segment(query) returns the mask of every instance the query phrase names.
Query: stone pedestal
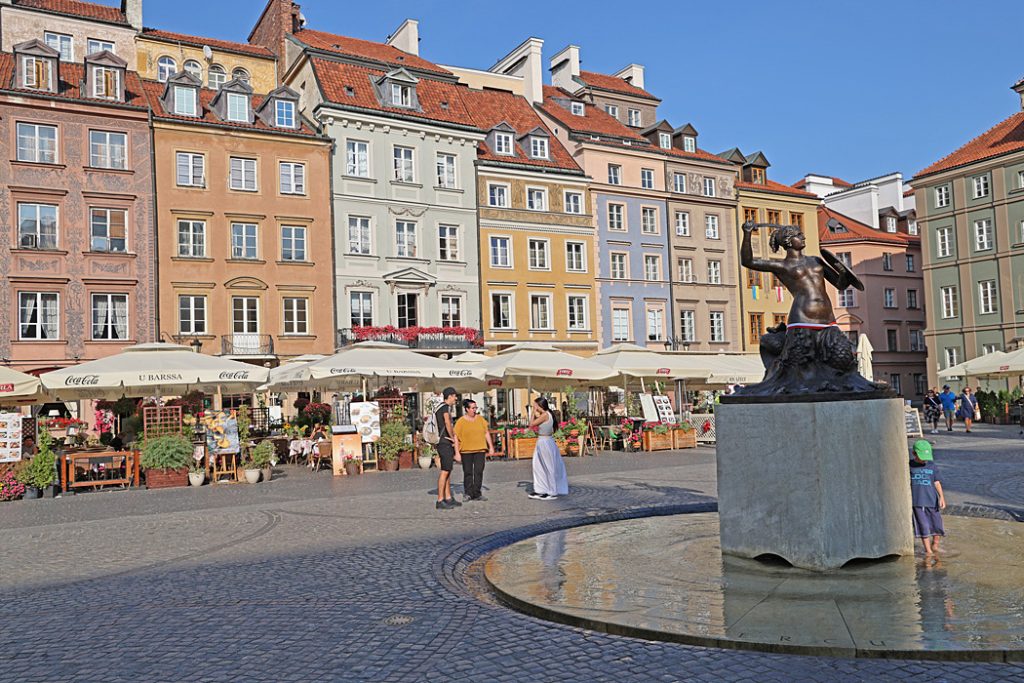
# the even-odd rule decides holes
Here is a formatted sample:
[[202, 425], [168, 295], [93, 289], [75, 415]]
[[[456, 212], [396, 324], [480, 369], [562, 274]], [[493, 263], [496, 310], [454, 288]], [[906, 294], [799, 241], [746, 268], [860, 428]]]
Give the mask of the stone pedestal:
[[716, 407], [718, 494], [722, 552], [745, 557], [776, 555], [798, 567], [821, 571], [838, 568], [853, 558], [870, 559], [913, 553], [908, 452], [902, 402], [899, 398], [855, 401], [722, 404]]

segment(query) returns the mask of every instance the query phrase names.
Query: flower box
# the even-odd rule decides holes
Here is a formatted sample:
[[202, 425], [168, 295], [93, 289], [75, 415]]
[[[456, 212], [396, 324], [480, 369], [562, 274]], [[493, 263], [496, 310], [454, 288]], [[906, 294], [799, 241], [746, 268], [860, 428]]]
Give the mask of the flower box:
[[188, 477], [189, 469], [186, 467], [176, 469], [146, 469], [146, 485], [148, 489], [155, 489], [175, 487], [183, 487], [188, 486]]
[[691, 428], [687, 430], [679, 429], [672, 430], [673, 446], [675, 449], [696, 448], [697, 445], [696, 430]]
[[644, 431], [642, 437], [644, 450], [648, 451], [663, 450], [669, 450], [673, 448], [673, 437], [671, 432], [662, 433], [658, 433], [654, 431]]
[[537, 441], [537, 437], [526, 437], [522, 438], [510, 439], [511, 453], [514, 459], [532, 458], [536, 447]]

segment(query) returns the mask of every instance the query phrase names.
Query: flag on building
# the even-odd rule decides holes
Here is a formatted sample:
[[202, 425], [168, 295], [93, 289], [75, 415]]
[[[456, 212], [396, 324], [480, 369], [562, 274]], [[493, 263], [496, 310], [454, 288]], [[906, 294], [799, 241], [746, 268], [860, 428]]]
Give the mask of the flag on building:
[[784, 302], [784, 287], [780, 285], [776, 286], [776, 290], [777, 298], [778, 302]]

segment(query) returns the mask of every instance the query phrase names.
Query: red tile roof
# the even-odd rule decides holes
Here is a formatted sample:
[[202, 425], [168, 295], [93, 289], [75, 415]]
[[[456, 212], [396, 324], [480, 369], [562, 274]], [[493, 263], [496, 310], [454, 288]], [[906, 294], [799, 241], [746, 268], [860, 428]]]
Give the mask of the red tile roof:
[[[420, 109], [416, 110], [384, 105], [380, 103], [371, 81], [378, 79], [386, 72], [361, 66], [315, 57], [310, 60], [325, 99], [338, 105], [401, 115], [408, 117], [472, 127], [477, 126], [465, 106], [460, 93], [467, 88], [450, 82], [421, 78], [416, 88]], [[353, 90], [350, 96], [346, 91], [346, 86]]]
[[[818, 176], [829, 178], [831, 179], [834, 187], [845, 187], [843, 188], [853, 187], [853, 184], [834, 176]], [[795, 183], [793, 183], [791, 187], [799, 189], [806, 189], [807, 181], [805, 177]]]
[[188, 35], [150, 28], [144, 28], [140, 37], [168, 42], [179, 43], [199, 47], [208, 46], [212, 49], [216, 49], [248, 55], [275, 59], [274, 53], [262, 46], [211, 38]]
[[609, 136], [626, 139], [632, 141], [650, 144], [648, 140], [598, 107], [588, 103], [586, 104], [583, 116], [574, 115], [562, 105], [553, 101], [554, 97], [580, 101], [563, 89], [545, 85], [543, 89], [544, 101], [541, 107], [548, 115], [557, 120], [569, 130], [576, 133]]
[[1004, 154], [1024, 149], [1024, 112], [1018, 112], [967, 143], [955, 151], [918, 172], [915, 177], [927, 175], [965, 165]]
[[[850, 217], [830, 209], [824, 205], [820, 205], [817, 210], [820, 243], [861, 241], [865, 240], [880, 241], [902, 246], [917, 245], [921, 239], [917, 236], [913, 236], [903, 233], [891, 233], [873, 228]], [[834, 232], [828, 228], [828, 222], [832, 219], [837, 220], [847, 228], [846, 232]]]
[[314, 49], [399, 67], [405, 67], [442, 74], [451, 75], [448, 71], [433, 63], [418, 56], [405, 52], [387, 44], [338, 35], [309, 29], [302, 29], [293, 35], [304, 44]]
[[125, 82], [125, 102], [116, 102], [102, 98], [92, 98], [84, 95], [81, 88], [84, 80], [84, 68], [83, 64], [59, 62], [59, 73], [60, 85], [58, 93], [49, 93], [21, 87], [15, 83], [13, 54], [0, 52], [0, 88], [30, 95], [34, 94], [62, 99], [80, 101], [93, 104], [126, 105], [143, 109], [148, 106], [143, 93], [142, 81], [136, 72], [127, 71]]
[[484, 142], [478, 145], [478, 158], [496, 162], [520, 164], [538, 167], [553, 168], [582, 173], [581, 169], [561, 143], [544, 125], [543, 121], [526, 99], [511, 93], [492, 90], [476, 90], [462, 89], [460, 93], [467, 110], [477, 126], [486, 132], [503, 122], [514, 128], [516, 138], [540, 126], [549, 133], [549, 160], [533, 159], [526, 155], [518, 145], [514, 145], [514, 155], [503, 155], [492, 152]]
[[14, 6], [41, 10], [47, 12], [82, 18], [98, 20], [109, 23], [128, 25], [127, 19], [124, 13], [120, 11], [120, 6], [114, 6], [85, 2], [78, 0], [14, 0]]
[[[269, 132], [280, 134], [302, 135], [312, 137], [318, 134], [302, 121], [301, 126], [298, 130], [287, 130], [269, 126], [257, 116], [252, 124], [222, 120], [214, 114], [210, 108], [211, 103], [218, 91], [203, 88], [199, 88], [199, 101], [202, 108], [202, 117], [192, 117], [174, 114], [166, 111], [160, 101], [167, 84], [158, 81], [150, 80], [142, 80], [143, 90], [152, 109], [154, 118], [173, 121], [213, 124], [226, 127]], [[264, 96], [252, 95], [251, 106], [254, 111], [258, 109], [264, 100]]]
[[755, 183], [739, 180], [736, 183], [736, 187], [740, 189], [757, 191], [818, 199], [817, 195], [806, 191], [779, 183], [767, 178], [764, 184]]
[[674, 147], [670, 149], [664, 149], [656, 146], [657, 151], [675, 157], [704, 160], [722, 164], [728, 164], [732, 164], [719, 156], [698, 148], [693, 152], [689, 152]]
[[581, 71], [579, 79], [592, 88], [614, 92], [652, 100], [660, 102], [661, 100], [645, 90], [631, 84], [622, 78], [588, 71]]

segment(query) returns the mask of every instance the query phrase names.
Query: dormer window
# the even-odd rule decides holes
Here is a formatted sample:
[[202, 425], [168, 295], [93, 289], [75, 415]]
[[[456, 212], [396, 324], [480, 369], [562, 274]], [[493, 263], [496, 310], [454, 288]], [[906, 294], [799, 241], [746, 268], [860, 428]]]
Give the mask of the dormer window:
[[161, 82], [165, 82], [173, 75], [177, 72], [177, 65], [174, 59], [168, 56], [163, 56], [158, 59], [158, 80]]
[[753, 167], [751, 170], [751, 179], [753, 183], [758, 184], [765, 184], [766, 180], [765, 169], [761, 168]]
[[173, 91], [174, 113], [178, 115], [187, 116], [197, 116], [196, 88], [185, 86], [174, 86]]
[[684, 151], [689, 152], [696, 152], [696, 145], [695, 138], [690, 136], [684, 136], [683, 141], [683, 147]]
[[51, 92], [57, 92], [58, 73], [57, 66], [60, 54], [57, 49], [48, 46], [42, 40], [34, 39], [13, 46], [14, 57], [16, 69], [14, 81], [16, 87]]
[[891, 233], [895, 233], [897, 230], [897, 218], [889, 215], [886, 219], [886, 228], [887, 232]]
[[395, 106], [408, 108], [412, 106], [412, 87], [403, 84], [391, 83], [391, 103]]
[[127, 62], [121, 58], [107, 51], [101, 51], [96, 53], [91, 53], [84, 58], [85, 76], [83, 87], [83, 93], [88, 97], [118, 101], [124, 101], [124, 84]]
[[202, 83], [202, 66], [197, 60], [186, 60], [183, 65], [183, 69], [188, 73], [196, 77]]
[[549, 144], [547, 139], [542, 137], [533, 136], [530, 140], [530, 145], [531, 157], [538, 159], [549, 159]]
[[503, 155], [513, 155], [513, 139], [511, 134], [499, 132], [495, 134], [495, 153]]
[[93, 97], [111, 99], [120, 99], [121, 86], [120, 83], [120, 71], [113, 68], [96, 66], [92, 68], [92, 75]]
[[295, 111], [295, 103], [290, 101], [281, 100], [277, 100], [275, 104], [275, 126], [282, 128], [296, 128]]
[[247, 95], [240, 93], [227, 93], [227, 121], [249, 123], [249, 101]]
[[671, 149], [671, 134], [664, 132], [660, 132], [658, 136], [659, 142], [659, 146], [663, 149]]
[[580, 102], [571, 102], [571, 114], [578, 116], [584, 116], [585, 112], [585, 105]]
[[251, 83], [250, 82], [250, 75], [248, 71], [243, 68], [239, 67], [232, 70], [232, 80], [239, 80], [247, 84]]
[[[300, 127], [301, 123], [298, 112], [299, 102], [299, 93], [286, 86], [280, 86], [265, 96], [254, 114], [268, 126], [284, 129], [296, 129]], [[251, 93], [251, 87], [243, 84], [234, 87], [244, 88], [247, 93]]]
[[22, 59], [22, 84], [25, 88], [29, 88], [41, 90], [52, 91], [53, 75], [53, 61], [49, 59], [30, 56], [24, 56]]

